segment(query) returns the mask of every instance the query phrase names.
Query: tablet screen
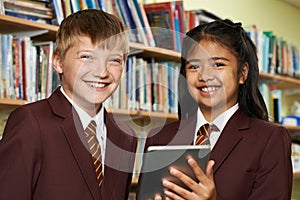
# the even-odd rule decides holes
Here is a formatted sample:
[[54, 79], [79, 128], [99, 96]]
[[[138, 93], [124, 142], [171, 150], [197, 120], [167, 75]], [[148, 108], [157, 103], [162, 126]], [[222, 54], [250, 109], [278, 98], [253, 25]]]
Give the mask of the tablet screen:
[[148, 148], [144, 156], [144, 160], [143, 167], [141, 172], [142, 174], [140, 182], [140, 189], [138, 199], [140, 200], [149, 199], [153, 199], [155, 194], [160, 194], [163, 196], [164, 187], [162, 185], [162, 179], [164, 178], [181, 186], [185, 188], [185, 185], [177, 179], [169, 174], [169, 168], [172, 166], [179, 170], [188, 175], [195, 180], [196, 180], [195, 176], [192, 170], [188, 164], [186, 159], [189, 155], [193, 157], [198, 163], [201, 168], [205, 173], [206, 166], [209, 159], [210, 153], [210, 146], [202, 145], [195, 146], [193, 145], [181, 145], [177, 146], [152, 146]]

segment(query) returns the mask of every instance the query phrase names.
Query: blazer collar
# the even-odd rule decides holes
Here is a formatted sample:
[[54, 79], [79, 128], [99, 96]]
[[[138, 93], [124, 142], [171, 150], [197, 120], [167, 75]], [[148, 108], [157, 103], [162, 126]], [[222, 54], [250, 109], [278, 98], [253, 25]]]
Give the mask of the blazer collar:
[[[229, 120], [223, 130], [216, 144], [211, 152], [210, 159], [215, 160], [214, 173], [218, 172], [217, 171], [224, 161], [236, 146], [242, 139], [243, 135], [241, 131], [249, 129], [250, 123], [250, 118], [239, 108], [235, 113]], [[186, 120], [178, 121], [176, 125], [179, 128], [177, 133], [172, 141], [177, 141], [173, 144], [192, 144], [193, 142], [195, 130], [196, 122], [196, 115]]]
[[[77, 113], [68, 100], [64, 96], [60, 91], [59, 87], [53, 93], [49, 99], [49, 103], [52, 109], [53, 113], [63, 119], [61, 126], [76, 162], [82, 173], [82, 175], [94, 199], [100, 199], [106, 196], [110, 198], [114, 195], [107, 192], [109, 191], [113, 191], [114, 185], [114, 181], [104, 181], [108, 176], [110, 180], [118, 180], [118, 175], [117, 170], [124, 167], [129, 165], [122, 164], [125, 158], [122, 161], [120, 152], [123, 148], [125, 140], [122, 138], [122, 134], [119, 133], [123, 131], [116, 124], [112, 116], [105, 111], [105, 121], [107, 128], [107, 139], [105, 159], [105, 166], [104, 173], [104, 177], [103, 184], [101, 188], [101, 192], [99, 192], [98, 184], [97, 182], [93, 164], [92, 163], [92, 159], [88, 151], [85, 143], [85, 139], [83, 135], [84, 131], [79, 117]], [[120, 155], [120, 158], [116, 157]], [[125, 161], [129, 162], [128, 160]]]
[[223, 130], [218, 140], [211, 153], [210, 158], [211, 159], [215, 161], [214, 172], [215, 174], [217, 171], [224, 161], [233, 150], [243, 138], [243, 135], [241, 131], [244, 130], [249, 129], [250, 122], [250, 118], [240, 109], [238, 109], [236, 113], [230, 118]]

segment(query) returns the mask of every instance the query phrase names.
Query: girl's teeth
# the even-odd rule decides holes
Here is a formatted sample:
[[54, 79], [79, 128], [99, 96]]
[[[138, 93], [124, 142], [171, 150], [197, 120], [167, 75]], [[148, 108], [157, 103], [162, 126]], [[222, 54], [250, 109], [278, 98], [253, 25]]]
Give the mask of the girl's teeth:
[[206, 87], [202, 88], [202, 91], [207, 92], [211, 92], [216, 90], [218, 88], [214, 87]]

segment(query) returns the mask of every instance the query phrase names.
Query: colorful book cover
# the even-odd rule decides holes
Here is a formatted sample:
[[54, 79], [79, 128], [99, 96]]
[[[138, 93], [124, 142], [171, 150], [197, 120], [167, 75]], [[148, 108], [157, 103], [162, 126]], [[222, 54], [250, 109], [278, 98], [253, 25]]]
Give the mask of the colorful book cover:
[[176, 36], [175, 31], [174, 18], [175, 2], [162, 2], [160, 3], [144, 4], [144, 8], [150, 25], [152, 27], [152, 31], [156, 46], [168, 49], [175, 50], [176, 50]]

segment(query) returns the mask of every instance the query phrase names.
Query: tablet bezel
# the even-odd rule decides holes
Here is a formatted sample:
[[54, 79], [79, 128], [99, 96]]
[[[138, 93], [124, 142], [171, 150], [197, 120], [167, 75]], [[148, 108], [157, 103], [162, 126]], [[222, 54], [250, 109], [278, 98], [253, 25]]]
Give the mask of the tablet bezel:
[[192, 156], [198, 163], [201, 168], [205, 173], [206, 166], [209, 159], [211, 149], [209, 145], [169, 145], [165, 146], [149, 146], [144, 156], [143, 166], [141, 172], [140, 179], [140, 187], [138, 197], [139, 200], [149, 199], [153, 199], [155, 194], [159, 194], [163, 195], [164, 188], [161, 181], [163, 178], [171, 181], [183, 187], [186, 187], [179, 180], [169, 174], [169, 168], [172, 166], [187, 174], [195, 180], [196, 180], [195, 176], [191, 168], [188, 164], [186, 159], [188, 155]]

